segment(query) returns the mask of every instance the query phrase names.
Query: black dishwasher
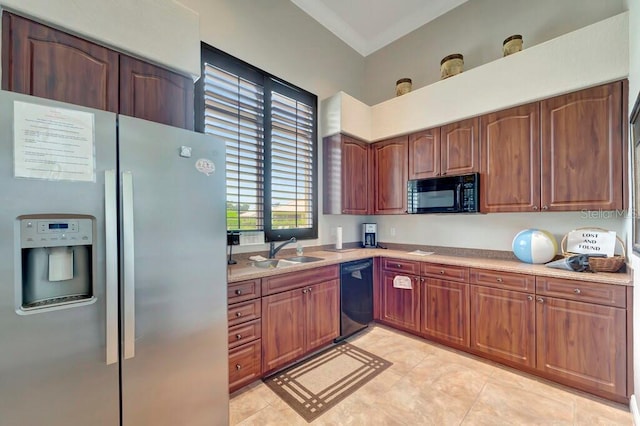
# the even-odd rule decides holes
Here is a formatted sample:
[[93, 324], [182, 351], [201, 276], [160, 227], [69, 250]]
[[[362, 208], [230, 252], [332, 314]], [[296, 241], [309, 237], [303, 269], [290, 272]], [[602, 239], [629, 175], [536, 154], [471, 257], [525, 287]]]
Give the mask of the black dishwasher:
[[340, 336], [335, 341], [342, 340], [351, 335], [367, 327], [369, 323], [373, 320], [373, 258], [366, 259], [342, 263], [340, 269], [341, 273], [340, 290], [341, 319], [340, 324]]

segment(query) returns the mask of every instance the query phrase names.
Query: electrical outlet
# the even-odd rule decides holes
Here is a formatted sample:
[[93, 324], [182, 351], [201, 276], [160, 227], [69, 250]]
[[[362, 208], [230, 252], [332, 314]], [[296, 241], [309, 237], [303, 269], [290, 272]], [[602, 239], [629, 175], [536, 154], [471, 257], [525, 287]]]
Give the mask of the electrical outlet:
[[391, 227], [389, 231], [390, 235], [390, 236], [394, 236], [396, 235], [396, 231], [395, 227]]
[[240, 246], [253, 245], [264, 244], [264, 231], [243, 231], [240, 235]]

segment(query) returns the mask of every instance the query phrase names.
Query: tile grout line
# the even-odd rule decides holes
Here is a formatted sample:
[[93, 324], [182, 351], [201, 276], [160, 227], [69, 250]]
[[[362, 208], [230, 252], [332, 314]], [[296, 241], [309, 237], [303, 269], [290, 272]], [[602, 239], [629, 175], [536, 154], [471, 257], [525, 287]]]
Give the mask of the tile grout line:
[[482, 393], [485, 389], [489, 381], [490, 376], [486, 376], [485, 381], [485, 382], [470, 406], [461, 420], [459, 424], [460, 425], [462, 425], [471, 410], [476, 404]]

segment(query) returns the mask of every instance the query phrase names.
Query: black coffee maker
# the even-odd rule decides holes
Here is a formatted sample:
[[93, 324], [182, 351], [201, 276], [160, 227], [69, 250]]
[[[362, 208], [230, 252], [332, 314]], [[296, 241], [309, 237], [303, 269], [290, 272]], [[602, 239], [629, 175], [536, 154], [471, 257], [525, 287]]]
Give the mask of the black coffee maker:
[[362, 223], [362, 246], [365, 248], [377, 248], [377, 223]]

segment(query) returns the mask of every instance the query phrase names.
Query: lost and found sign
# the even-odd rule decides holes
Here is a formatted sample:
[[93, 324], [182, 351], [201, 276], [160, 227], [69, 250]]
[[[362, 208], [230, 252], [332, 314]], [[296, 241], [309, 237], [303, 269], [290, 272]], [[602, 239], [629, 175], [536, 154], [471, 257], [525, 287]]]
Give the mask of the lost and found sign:
[[616, 232], [612, 231], [584, 229], [570, 231], [567, 237], [567, 246], [566, 251], [571, 253], [584, 254], [597, 254], [609, 257], [614, 255], [616, 239]]

